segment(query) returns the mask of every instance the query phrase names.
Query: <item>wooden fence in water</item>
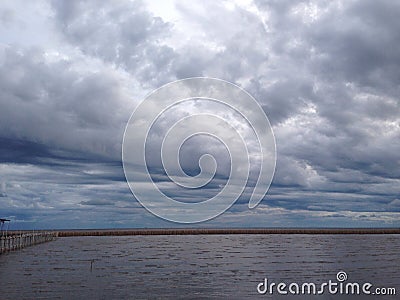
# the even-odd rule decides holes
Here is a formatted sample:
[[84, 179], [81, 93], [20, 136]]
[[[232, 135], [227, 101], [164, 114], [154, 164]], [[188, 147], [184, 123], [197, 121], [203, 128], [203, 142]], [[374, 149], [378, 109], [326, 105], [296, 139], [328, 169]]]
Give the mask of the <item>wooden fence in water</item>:
[[146, 228], [148, 229], [124, 229], [82, 230], [61, 230], [57, 233], [59, 237], [84, 236], [115, 236], [138, 235], [196, 235], [229, 234], [400, 234], [400, 228], [230, 228], [175, 228], [163, 229], [159, 228], [152, 229]]
[[22, 233], [18, 234], [14, 233], [9, 235], [0, 235], [0, 254], [10, 251], [21, 249], [30, 246], [54, 240], [58, 236], [58, 232], [38, 232], [34, 233]]

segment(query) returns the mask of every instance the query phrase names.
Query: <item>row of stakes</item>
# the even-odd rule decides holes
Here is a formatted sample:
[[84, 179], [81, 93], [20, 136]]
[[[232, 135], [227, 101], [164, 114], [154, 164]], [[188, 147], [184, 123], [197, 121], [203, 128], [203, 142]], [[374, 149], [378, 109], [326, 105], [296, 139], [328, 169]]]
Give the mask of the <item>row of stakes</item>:
[[10, 251], [21, 249], [29, 246], [38, 244], [54, 240], [57, 236], [57, 232], [39, 232], [35, 233], [26, 233], [16, 234], [5, 236], [7, 235], [0, 236], [0, 254]]

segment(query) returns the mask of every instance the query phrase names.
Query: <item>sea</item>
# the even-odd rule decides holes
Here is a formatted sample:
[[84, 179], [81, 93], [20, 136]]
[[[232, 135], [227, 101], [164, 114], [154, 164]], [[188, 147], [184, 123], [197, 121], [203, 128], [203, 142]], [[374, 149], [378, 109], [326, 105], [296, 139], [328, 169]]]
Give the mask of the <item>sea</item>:
[[[0, 255], [0, 299], [209, 299], [400, 299], [400, 235], [390, 234], [331, 234], [259, 234], [222, 235], [174, 235], [74, 237], [63, 237], [53, 241]], [[356, 284], [370, 294], [351, 294], [351, 285], [345, 294], [347, 283]], [[397, 295], [388, 295], [394, 288]], [[311, 283], [316, 285], [316, 294], [312, 288]], [[377, 296], [378, 291], [387, 294]], [[339, 289], [342, 282], [342, 293]]]

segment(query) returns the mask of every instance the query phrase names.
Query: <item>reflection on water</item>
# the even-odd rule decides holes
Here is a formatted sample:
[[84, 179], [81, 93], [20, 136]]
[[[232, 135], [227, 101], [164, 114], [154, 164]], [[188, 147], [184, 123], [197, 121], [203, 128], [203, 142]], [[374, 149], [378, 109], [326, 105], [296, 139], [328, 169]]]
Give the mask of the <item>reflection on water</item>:
[[[184, 235], [178, 236], [77, 237], [61, 238], [53, 242], [43, 244], [0, 256], [0, 299], [31, 299], [35, 298], [68, 299], [174, 299], [178, 298], [215, 299], [271, 298], [271, 295], [258, 295], [256, 287], [265, 277], [274, 282], [322, 282], [335, 279], [338, 271], [343, 270], [347, 273], [350, 281], [371, 282], [376, 286], [395, 287], [400, 293], [400, 236], [396, 235]], [[340, 299], [344, 296], [320, 295], [317, 299]], [[383, 296], [379, 299], [396, 299], [389, 296]], [[295, 299], [303, 299], [300, 295]]]

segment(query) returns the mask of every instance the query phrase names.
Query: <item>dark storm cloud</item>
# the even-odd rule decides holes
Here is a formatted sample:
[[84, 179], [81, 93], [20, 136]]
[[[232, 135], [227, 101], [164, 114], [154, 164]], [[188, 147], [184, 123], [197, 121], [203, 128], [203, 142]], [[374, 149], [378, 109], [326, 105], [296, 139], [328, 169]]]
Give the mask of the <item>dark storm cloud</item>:
[[160, 43], [160, 39], [167, 36], [172, 25], [165, 22], [160, 18], [152, 16], [145, 8], [141, 1], [117, 1], [113, 2], [91, 1], [52, 1], [56, 15], [55, 22], [68, 42], [73, 44], [86, 54], [116, 65], [139, 77], [143, 84], [158, 84], [168, 82], [170, 64], [175, 55], [172, 48]]
[[[387, 1], [380, 2], [372, 1], [350, 1], [340, 4], [334, 1], [316, 1], [312, 2], [294, 1], [258, 1], [258, 5], [269, 17], [271, 49], [277, 56], [279, 63], [277, 70], [273, 70], [277, 75], [282, 74], [288, 75], [285, 81], [286, 85], [277, 89], [277, 94], [289, 99], [294, 97], [283, 96], [293, 91], [297, 98], [297, 106], [302, 106], [300, 99], [313, 102], [318, 105], [319, 115], [336, 120], [341, 116], [341, 121], [352, 122], [357, 114], [363, 115], [367, 112], [371, 116], [397, 118], [399, 110], [398, 103], [387, 103], [382, 97], [398, 97], [400, 76], [398, 65], [400, 61], [400, 56], [394, 45], [398, 44], [400, 37], [396, 26], [400, 9], [398, 3]], [[351, 84], [361, 91], [381, 96], [377, 99], [369, 99], [368, 103], [357, 104], [354, 100], [354, 95], [350, 89]], [[308, 15], [301, 16], [305, 9], [316, 8], [319, 14], [313, 18]], [[297, 89], [301, 81], [306, 89]], [[288, 106], [283, 98], [280, 102], [284, 107]], [[288, 105], [292, 112], [295, 105]], [[268, 99], [268, 88], [264, 98]]]
[[[76, 150], [101, 155], [115, 156], [115, 152], [120, 148], [121, 129], [128, 116], [126, 97], [121, 91], [119, 81], [112, 72], [100, 71], [90, 73], [76, 71], [76, 65], [67, 60], [48, 61], [44, 52], [39, 49], [20, 49], [10, 46], [3, 49], [3, 62], [0, 66], [0, 101], [1, 105], [0, 118], [1, 135], [5, 138], [23, 140], [62, 149]], [[33, 149], [32, 155], [35, 156], [37, 151]], [[12, 151], [7, 155], [13, 155]]]
[[0, 162], [3, 163], [40, 163], [41, 158], [47, 158], [53, 156], [46, 147], [42, 145], [26, 141], [19, 141], [14, 139], [6, 138], [0, 138]]
[[[311, 43], [315, 45], [320, 55], [324, 54], [325, 58], [321, 59], [321, 71], [329, 76], [343, 79], [366, 87], [379, 89], [382, 93], [386, 88], [388, 93], [398, 90], [400, 54], [393, 46], [399, 42], [400, 36], [397, 29], [400, 24], [397, 16], [400, 11], [399, 3], [391, 1], [383, 1], [379, 2], [367, 0], [368, 1], [351, 1], [341, 10], [333, 10], [315, 24], [310, 32], [308, 37]], [[329, 63], [333, 58], [335, 63]]]

